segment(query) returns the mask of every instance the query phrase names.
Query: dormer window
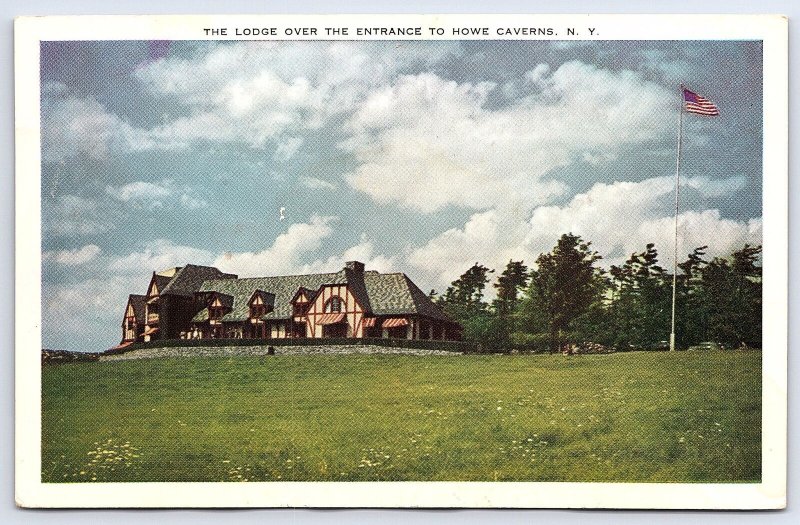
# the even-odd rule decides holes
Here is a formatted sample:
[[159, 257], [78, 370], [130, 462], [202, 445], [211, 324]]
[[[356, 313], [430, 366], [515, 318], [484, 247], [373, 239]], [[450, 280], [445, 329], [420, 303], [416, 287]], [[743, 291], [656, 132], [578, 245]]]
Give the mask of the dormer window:
[[342, 308], [341, 307], [341, 298], [337, 296], [333, 296], [328, 301], [325, 306], [324, 313], [340, 313]]
[[224, 307], [220, 306], [210, 306], [208, 310], [209, 310], [209, 319], [216, 320], [220, 319], [224, 314]]
[[274, 294], [270, 292], [266, 292], [261, 290], [256, 290], [250, 298], [249, 303], [249, 318], [254, 322], [260, 322], [261, 317], [272, 312], [274, 308]]
[[267, 312], [266, 306], [262, 304], [255, 304], [251, 305], [250, 312], [250, 318], [259, 318], [265, 315]]
[[223, 316], [227, 314], [230, 310], [230, 302], [223, 301], [223, 295], [217, 295], [208, 306], [208, 312], [209, 320], [214, 323], [221, 320]]

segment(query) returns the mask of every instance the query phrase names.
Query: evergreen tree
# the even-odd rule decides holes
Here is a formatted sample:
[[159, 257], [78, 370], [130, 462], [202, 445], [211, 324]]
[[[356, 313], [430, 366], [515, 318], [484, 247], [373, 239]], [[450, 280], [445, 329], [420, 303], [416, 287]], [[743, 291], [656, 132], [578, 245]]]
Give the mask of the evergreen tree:
[[522, 261], [516, 261], [510, 260], [505, 269], [494, 284], [497, 292], [497, 296], [493, 303], [495, 313], [497, 317], [498, 328], [500, 335], [507, 339], [509, 334], [513, 333], [516, 329], [515, 318], [517, 314], [520, 292], [524, 290], [529, 279], [528, 267], [524, 265]]
[[703, 270], [708, 263], [704, 258], [708, 246], [703, 246], [694, 249], [693, 253], [689, 254], [687, 260], [677, 265], [682, 272], [678, 277], [676, 308], [676, 345], [680, 348], [684, 348], [702, 341], [706, 340], [706, 327], [708, 315], [703, 294]]
[[611, 272], [614, 282], [615, 303], [611, 309], [614, 318], [611, 324], [614, 334], [613, 344], [618, 348], [649, 348], [661, 346], [669, 335], [671, 320], [671, 276], [658, 263], [658, 254], [654, 244], [649, 243], [643, 252], [632, 254], [622, 267], [612, 267]]
[[495, 272], [477, 262], [448, 287], [442, 299], [445, 304], [462, 306], [470, 310], [481, 310], [487, 306], [483, 301], [484, 289], [489, 280], [488, 274]]
[[761, 253], [761, 246], [755, 247], [746, 244], [743, 249], [733, 253], [730, 260], [715, 257], [702, 271], [702, 279], [704, 309], [707, 313], [705, 340], [720, 342], [733, 347], [744, 345], [760, 347], [762, 322], [761, 314], [762, 294], [761, 267], [756, 265]]
[[483, 300], [485, 287], [489, 280], [489, 275], [495, 271], [476, 262], [476, 263], [450, 285], [438, 301], [446, 313], [462, 325], [464, 340], [479, 342], [487, 346], [496, 347], [500, 344], [497, 337], [496, 319]]
[[587, 311], [591, 305], [600, 299], [601, 287], [599, 283], [600, 270], [594, 264], [602, 257], [590, 249], [590, 242], [585, 242], [579, 237], [570, 233], [562, 235], [551, 253], [540, 255], [536, 261], [536, 269], [532, 272], [529, 290], [529, 306], [540, 309], [546, 320], [550, 351], [555, 352], [561, 347], [565, 334], [574, 320]]

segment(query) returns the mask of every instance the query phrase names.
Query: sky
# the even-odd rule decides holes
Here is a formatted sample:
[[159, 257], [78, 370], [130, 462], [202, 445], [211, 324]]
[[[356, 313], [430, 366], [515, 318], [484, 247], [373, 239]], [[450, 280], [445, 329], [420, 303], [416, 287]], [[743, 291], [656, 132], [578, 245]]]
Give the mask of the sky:
[[719, 106], [719, 118], [684, 114], [679, 258], [706, 244], [709, 256], [726, 256], [746, 243], [762, 244], [762, 51], [760, 42], [707, 41], [387, 41], [331, 42], [110, 41], [41, 43], [43, 347], [96, 352], [117, 344], [128, 293], [145, 293], [152, 271], [189, 263], [211, 265], [242, 276], [266, 276], [339, 270], [347, 260], [361, 260], [369, 270], [406, 272], [423, 290], [441, 290], [477, 261], [500, 271], [511, 258], [532, 265], [539, 254], [550, 251], [562, 233], [572, 232], [591, 242], [606, 268], [655, 242], [662, 266], [672, 268], [674, 182], [681, 82]]

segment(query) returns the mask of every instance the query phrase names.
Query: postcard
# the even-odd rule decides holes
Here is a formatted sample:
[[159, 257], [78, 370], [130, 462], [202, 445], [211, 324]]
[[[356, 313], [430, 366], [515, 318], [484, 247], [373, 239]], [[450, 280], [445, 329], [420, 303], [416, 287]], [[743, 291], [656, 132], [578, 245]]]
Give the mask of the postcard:
[[773, 509], [786, 506], [787, 282], [787, 20], [779, 16], [703, 15], [359, 15], [205, 16], [22, 17], [15, 22], [16, 118], [16, 498], [22, 507], [430, 507]]

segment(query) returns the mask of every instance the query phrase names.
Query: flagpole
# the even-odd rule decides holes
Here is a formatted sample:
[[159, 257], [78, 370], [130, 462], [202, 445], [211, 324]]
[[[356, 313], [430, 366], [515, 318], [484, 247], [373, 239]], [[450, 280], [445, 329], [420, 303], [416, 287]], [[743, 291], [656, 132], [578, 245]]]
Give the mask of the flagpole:
[[681, 83], [680, 88], [679, 126], [675, 180], [674, 222], [674, 236], [673, 269], [672, 295], [671, 318], [670, 351], [676, 351], [675, 343], [676, 339], [675, 335], [676, 315], [677, 264], [678, 252], [678, 224], [679, 202], [680, 166], [682, 143], [682, 121], [684, 100], [683, 85]]

